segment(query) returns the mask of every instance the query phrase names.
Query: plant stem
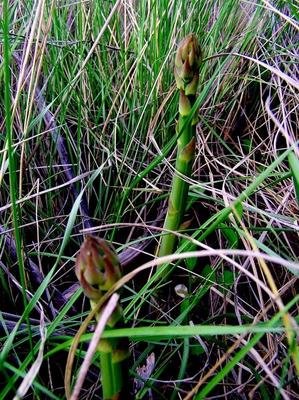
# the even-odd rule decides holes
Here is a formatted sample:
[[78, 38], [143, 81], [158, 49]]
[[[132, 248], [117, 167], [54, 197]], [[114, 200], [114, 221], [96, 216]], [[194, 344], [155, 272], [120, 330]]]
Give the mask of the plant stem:
[[[178, 138], [177, 144], [178, 142], [177, 156], [175, 168], [176, 168], [176, 172], [173, 178], [171, 191], [169, 199], [169, 204], [164, 226], [165, 229], [175, 231], [179, 229], [183, 215], [184, 215], [189, 186], [184, 177], [189, 177], [191, 174], [192, 164], [194, 153], [195, 137], [195, 124], [193, 127], [191, 122], [185, 124], [188, 118], [180, 115], [178, 125], [180, 133], [183, 126], [186, 126]], [[163, 236], [161, 242], [159, 252], [159, 257], [164, 256], [172, 253], [174, 249], [176, 241], [176, 235], [169, 233]], [[178, 171], [180, 175], [177, 174]]]
[[101, 373], [102, 389], [103, 393], [103, 397], [104, 399], [108, 399], [113, 398], [114, 393], [115, 395], [114, 389], [113, 378], [112, 380], [113, 375], [111, 369], [111, 353], [99, 352], [100, 357]]
[[[124, 392], [125, 384], [128, 377], [127, 371], [126, 360], [129, 354], [128, 345], [124, 346], [124, 341], [118, 338], [114, 339], [105, 339], [101, 340], [98, 347], [98, 351], [101, 368], [101, 376], [103, 396], [104, 400], [116, 399], [119, 394]], [[106, 330], [115, 329], [119, 327], [123, 327], [122, 308], [118, 307], [116, 311], [112, 315], [111, 319], [116, 318], [116, 322], [106, 327]], [[92, 310], [96, 305], [95, 301], [90, 301]], [[97, 321], [100, 316], [99, 312], [96, 317]]]
[[[106, 241], [95, 237], [87, 236], [81, 248], [76, 260], [76, 266], [75, 270], [76, 274], [85, 294], [90, 300], [91, 309], [96, 308], [103, 295], [121, 278], [121, 272], [119, 266], [119, 261], [114, 251]], [[97, 347], [101, 366], [101, 376], [103, 396], [103, 400], [115, 400], [120, 398], [125, 399], [128, 379], [128, 369], [125, 364], [129, 354], [128, 344], [125, 340], [117, 338], [101, 339]], [[108, 321], [106, 328], [107, 330], [122, 327], [123, 323], [123, 311], [120, 305], [117, 305]], [[101, 309], [94, 315], [98, 321], [101, 316]]]
[[[195, 148], [195, 139], [196, 127], [195, 122], [191, 117], [194, 111], [193, 109], [196, 99], [196, 92], [198, 83], [199, 67], [201, 59], [201, 53], [196, 39], [193, 35], [189, 35], [180, 43], [176, 57], [174, 72], [178, 89], [180, 89], [179, 110], [179, 119], [177, 127], [177, 145], [176, 172], [173, 178], [167, 214], [164, 224], [164, 229], [174, 231], [179, 230], [186, 207], [187, 195], [188, 197], [189, 184], [186, 180], [191, 174]], [[170, 254], [174, 251], [176, 243], [176, 236], [172, 233], [166, 233], [161, 239], [158, 255], [160, 257]]]

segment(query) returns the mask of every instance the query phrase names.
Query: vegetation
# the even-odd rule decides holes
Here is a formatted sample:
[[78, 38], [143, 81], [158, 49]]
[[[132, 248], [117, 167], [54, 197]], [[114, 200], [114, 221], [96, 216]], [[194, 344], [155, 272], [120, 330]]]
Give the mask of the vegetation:
[[[179, 45], [175, 59], [174, 73], [177, 87], [180, 91], [179, 104], [179, 120], [176, 128], [177, 140], [177, 153], [175, 169], [176, 170], [171, 187], [171, 192], [169, 197], [167, 214], [165, 218], [164, 229], [172, 231], [178, 231], [184, 216], [189, 187], [186, 178], [190, 178], [195, 150], [196, 120], [194, 107], [196, 102], [196, 95], [199, 78], [199, 69], [201, 61], [201, 52], [196, 37], [191, 34], [182, 40]], [[173, 234], [167, 234], [162, 237], [159, 247], [159, 257], [170, 254], [175, 250], [176, 236]]]
[[[92, 310], [96, 308], [98, 303], [121, 277], [118, 259], [113, 250], [104, 240], [90, 236], [87, 236], [80, 249], [76, 262], [76, 274], [85, 294], [90, 300]], [[101, 378], [103, 391], [103, 398], [108, 399], [117, 398], [121, 393], [125, 386], [126, 374], [127, 371], [124, 362], [129, 356], [128, 346], [123, 347], [120, 339], [101, 339], [97, 345], [97, 349], [100, 359]], [[121, 325], [123, 318], [123, 311], [119, 304], [110, 315], [108, 321], [104, 324], [111, 328], [116, 328]], [[104, 311], [98, 310], [95, 315], [98, 321], [100, 321]]]
[[[298, 148], [298, 6], [292, 1], [247, 1], [225, 0], [77, 1], [61, 2], [41, 0], [13, 1], [3, 0], [1, 5], [0, 100], [0, 249], [0, 399], [31, 399], [102, 398], [104, 385], [103, 355], [96, 357], [98, 343], [125, 346], [126, 365], [108, 376], [128, 372], [126, 397], [140, 399], [220, 399], [297, 399], [299, 383], [298, 326], [299, 321], [298, 260], [299, 153]], [[92, 310], [76, 278], [75, 260], [86, 235], [103, 238], [116, 249], [121, 268], [111, 286], [98, 287], [102, 297], [92, 298]], [[199, 68], [198, 92], [186, 121], [177, 135], [179, 95], [173, 73], [175, 57], [180, 41], [191, 33], [197, 38], [203, 55]], [[182, 170], [175, 163], [178, 137], [185, 127], [196, 140], [192, 167]], [[167, 225], [167, 203], [176, 179], [184, 193], [181, 214], [175, 225]], [[172, 238], [171, 250], [159, 251], [159, 244], [166, 238]], [[124, 325], [118, 319], [121, 308]]]

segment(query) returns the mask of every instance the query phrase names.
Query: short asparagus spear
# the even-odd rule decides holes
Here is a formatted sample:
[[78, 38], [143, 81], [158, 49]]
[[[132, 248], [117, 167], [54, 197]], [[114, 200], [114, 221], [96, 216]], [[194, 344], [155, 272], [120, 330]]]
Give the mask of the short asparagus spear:
[[[103, 295], [120, 279], [121, 275], [118, 258], [107, 242], [99, 238], [87, 236], [79, 251], [76, 261], [75, 272], [85, 294], [90, 300], [91, 308], [94, 308]], [[103, 399], [108, 400], [113, 400], [120, 399], [121, 394], [127, 382], [127, 369], [124, 362], [129, 355], [128, 346], [126, 342], [120, 339], [102, 339], [99, 344], [98, 349], [101, 367], [101, 376], [103, 392]], [[123, 321], [122, 309], [119, 304], [110, 318], [107, 329], [111, 328], [115, 328], [121, 325]], [[97, 320], [100, 316], [100, 311], [96, 316]]]
[[[195, 119], [190, 118], [192, 109], [196, 100], [196, 94], [199, 77], [199, 67], [201, 60], [201, 51], [196, 38], [193, 34], [188, 35], [179, 45], [175, 60], [175, 64], [174, 73], [177, 87], [180, 91], [179, 104], [179, 119], [177, 127], [177, 147], [176, 170], [180, 175], [176, 173], [173, 178], [167, 214], [164, 225], [164, 229], [175, 231], [179, 230], [185, 210], [189, 186], [184, 177], [190, 178], [195, 148]], [[160, 256], [164, 256], [170, 254], [174, 251], [176, 243], [176, 239], [175, 235], [169, 233], [162, 236], [158, 254]]]

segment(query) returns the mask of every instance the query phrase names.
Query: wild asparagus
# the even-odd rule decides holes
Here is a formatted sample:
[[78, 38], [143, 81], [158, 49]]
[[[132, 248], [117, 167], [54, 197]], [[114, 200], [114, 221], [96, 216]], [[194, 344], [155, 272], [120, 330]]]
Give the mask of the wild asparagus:
[[[186, 201], [188, 194], [189, 184], [186, 182], [185, 177], [190, 177], [195, 148], [195, 136], [196, 122], [195, 118], [190, 118], [192, 110], [196, 100], [196, 94], [199, 77], [199, 66], [202, 58], [201, 51], [196, 38], [193, 34], [188, 35], [179, 45], [175, 60], [175, 64], [174, 73], [177, 87], [180, 91], [179, 104], [179, 119], [177, 127], [177, 145], [176, 172], [173, 178], [167, 214], [164, 225], [164, 229], [175, 231], [179, 230], [186, 207]], [[164, 234], [161, 240], [158, 256], [164, 256], [170, 254], [174, 251], [176, 240], [175, 234]]]
[[[108, 243], [102, 239], [90, 236], [87, 236], [79, 251], [76, 261], [75, 272], [85, 294], [90, 300], [91, 308], [94, 308], [103, 295], [120, 279], [121, 275], [118, 258]], [[123, 340], [119, 339], [102, 339], [99, 344], [98, 349], [101, 367], [101, 376], [103, 392], [103, 398], [106, 400], [111, 399], [115, 400], [120, 398], [121, 393], [126, 385], [127, 381], [126, 377], [127, 369], [124, 364], [129, 354], [127, 343]], [[107, 329], [119, 327], [123, 321], [122, 309], [119, 304], [117, 308], [113, 313], [109, 321]], [[96, 316], [98, 320], [100, 316], [100, 311]]]

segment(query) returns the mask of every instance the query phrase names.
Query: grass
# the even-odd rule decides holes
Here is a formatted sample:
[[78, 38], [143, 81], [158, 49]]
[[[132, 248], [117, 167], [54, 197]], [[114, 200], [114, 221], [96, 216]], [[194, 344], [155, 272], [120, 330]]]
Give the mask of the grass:
[[[296, 340], [298, 333], [298, 111], [298, 51], [296, 47], [298, 8], [292, 1], [267, 2], [229, 1], [96, 1], [58, 2], [41, 0], [22, 2], [5, 0], [2, 5], [0, 73], [2, 96], [0, 102], [0, 200], [0, 383], [0, 398], [65, 399], [64, 376], [67, 368], [72, 389], [77, 380], [92, 336], [91, 322], [81, 337], [76, 332], [91, 318], [88, 302], [76, 284], [74, 261], [85, 234], [93, 233], [112, 242], [123, 263], [123, 277], [116, 288], [122, 287], [121, 300], [127, 327], [103, 332], [106, 338], [124, 336], [129, 337], [131, 354], [129, 364], [130, 398], [142, 399], [269, 398], [297, 399]], [[196, 103], [199, 110], [196, 131], [196, 153], [191, 177], [184, 177], [190, 187], [184, 219], [187, 229], [177, 235], [178, 249], [167, 257], [155, 257], [163, 229], [166, 205], [175, 169], [178, 98], [173, 75], [174, 57], [179, 41], [191, 32], [197, 36], [204, 54]], [[98, 358], [92, 358], [79, 398], [102, 398]], [[71, 367], [66, 361], [75, 336], [78, 340]]]

